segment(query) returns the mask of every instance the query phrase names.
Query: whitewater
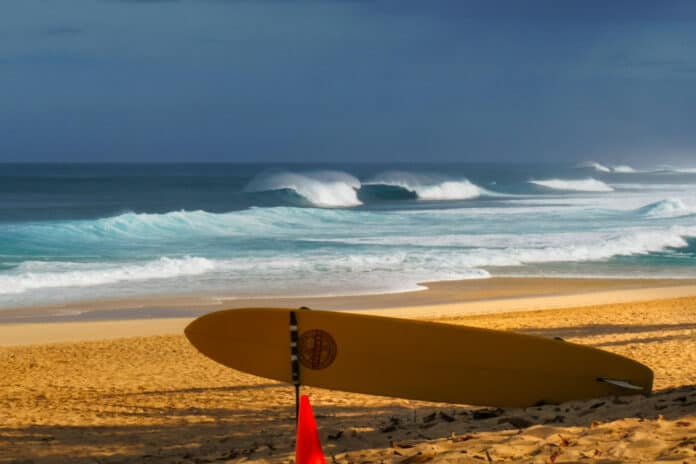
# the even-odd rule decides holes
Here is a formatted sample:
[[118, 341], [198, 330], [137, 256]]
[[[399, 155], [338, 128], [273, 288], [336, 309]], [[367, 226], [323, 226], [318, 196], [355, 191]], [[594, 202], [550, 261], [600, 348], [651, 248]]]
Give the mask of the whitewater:
[[696, 173], [689, 168], [639, 167], [590, 162], [572, 166], [522, 165], [341, 165], [174, 165], [145, 167], [78, 165], [11, 165], [2, 171], [0, 211], [0, 309], [101, 300], [171, 295], [203, 295], [211, 298], [340, 295], [418, 290], [424, 281], [487, 278], [493, 276], [696, 277]]

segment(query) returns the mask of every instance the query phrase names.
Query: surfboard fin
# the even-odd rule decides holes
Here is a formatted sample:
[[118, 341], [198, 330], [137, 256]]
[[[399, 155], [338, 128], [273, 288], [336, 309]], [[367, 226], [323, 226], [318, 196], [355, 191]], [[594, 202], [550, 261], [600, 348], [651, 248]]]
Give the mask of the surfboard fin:
[[640, 386], [631, 383], [625, 380], [614, 379], [604, 378], [597, 378], [598, 381], [606, 383], [623, 388], [631, 390], [643, 390], [644, 388]]

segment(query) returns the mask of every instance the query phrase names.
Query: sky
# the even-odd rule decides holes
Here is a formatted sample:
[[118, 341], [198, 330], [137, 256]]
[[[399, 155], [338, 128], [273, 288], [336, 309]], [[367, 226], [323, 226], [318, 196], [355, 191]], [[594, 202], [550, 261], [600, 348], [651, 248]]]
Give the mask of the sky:
[[473, 161], [573, 162], [585, 160], [634, 163], [686, 163], [696, 159], [696, 2], [650, 1], [403, 1], [81, 0], [4, 0], [0, 17], [0, 161], [308, 161], [312, 162]]

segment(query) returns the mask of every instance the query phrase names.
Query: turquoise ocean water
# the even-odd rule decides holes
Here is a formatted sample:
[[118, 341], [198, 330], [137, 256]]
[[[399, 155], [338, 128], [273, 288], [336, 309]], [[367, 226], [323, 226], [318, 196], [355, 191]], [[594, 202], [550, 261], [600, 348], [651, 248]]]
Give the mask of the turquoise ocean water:
[[588, 163], [581, 165], [484, 164], [342, 165], [218, 164], [26, 164], [0, 165], [0, 309], [101, 299], [182, 294], [236, 297], [338, 295], [412, 290], [422, 281], [453, 279], [483, 279], [491, 276], [696, 277], [696, 169], [667, 167], [644, 169]]

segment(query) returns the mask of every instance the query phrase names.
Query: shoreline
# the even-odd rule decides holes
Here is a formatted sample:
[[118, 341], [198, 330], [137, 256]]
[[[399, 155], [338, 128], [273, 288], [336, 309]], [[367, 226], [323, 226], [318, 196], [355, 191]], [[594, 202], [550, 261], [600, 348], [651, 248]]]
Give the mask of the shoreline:
[[303, 306], [331, 310], [381, 310], [393, 308], [440, 305], [459, 303], [543, 297], [557, 297], [602, 292], [637, 290], [646, 291], [671, 288], [686, 296], [696, 295], [696, 278], [641, 278], [535, 277], [492, 277], [485, 279], [471, 279], [419, 282], [420, 289], [393, 292], [324, 296], [300, 296], [280, 297], [276, 296], [240, 297], [233, 295], [202, 294], [170, 295], [147, 297], [107, 298], [52, 305], [37, 305], [0, 309], [0, 324], [12, 322], [40, 322], [78, 320], [125, 320], [156, 317], [196, 316], [213, 310], [249, 307], [298, 307]]
[[513, 313], [675, 299], [696, 296], [696, 280], [689, 279], [492, 278], [483, 280], [444, 281], [423, 283], [425, 290], [409, 292], [340, 297], [272, 298], [222, 300], [206, 305], [196, 305], [193, 300], [182, 299], [132, 300], [85, 303], [60, 310], [81, 312], [71, 317], [40, 313], [48, 308], [33, 308], [29, 310], [10, 310], [0, 312], [0, 346], [27, 345], [161, 335], [179, 335], [190, 321], [203, 314], [224, 309], [271, 306], [284, 307], [307, 306], [314, 309], [337, 310], [393, 317], [439, 319], [494, 314]]

